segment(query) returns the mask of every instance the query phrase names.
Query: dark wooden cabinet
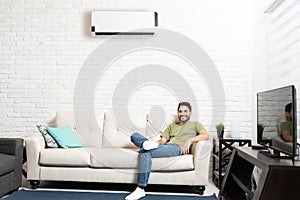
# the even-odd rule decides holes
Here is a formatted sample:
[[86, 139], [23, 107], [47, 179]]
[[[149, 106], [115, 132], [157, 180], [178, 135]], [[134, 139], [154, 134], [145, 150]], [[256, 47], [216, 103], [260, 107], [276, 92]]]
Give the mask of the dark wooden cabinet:
[[220, 188], [222, 183], [223, 178], [225, 174], [227, 165], [228, 165], [233, 148], [234, 145], [240, 146], [244, 146], [247, 145], [248, 147], [251, 146], [251, 140], [249, 139], [228, 138], [221, 138], [219, 139], [214, 139], [213, 141], [214, 145], [213, 150], [213, 158], [212, 177], [213, 181], [218, 188]]
[[[294, 161], [287, 159], [271, 158], [259, 153], [259, 150], [254, 150], [249, 147], [234, 147], [222, 185], [219, 194], [219, 199], [234, 200], [247, 200], [251, 199], [258, 200], [292, 200], [299, 198], [300, 164], [300, 161]], [[260, 172], [259, 180], [256, 183], [253, 179], [253, 172], [255, 166]]]

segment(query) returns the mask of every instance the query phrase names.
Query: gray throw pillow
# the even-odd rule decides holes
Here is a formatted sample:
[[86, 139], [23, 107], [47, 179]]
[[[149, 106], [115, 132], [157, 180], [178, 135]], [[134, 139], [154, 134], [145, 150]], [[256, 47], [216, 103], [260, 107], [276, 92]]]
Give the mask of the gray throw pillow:
[[56, 148], [59, 147], [57, 143], [53, 137], [48, 133], [47, 128], [46, 126], [41, 125], [37, 125], [37, 127], [39, 131], [42, 135], [44, 138], [46, 145], [46, 147], [52, 148]]

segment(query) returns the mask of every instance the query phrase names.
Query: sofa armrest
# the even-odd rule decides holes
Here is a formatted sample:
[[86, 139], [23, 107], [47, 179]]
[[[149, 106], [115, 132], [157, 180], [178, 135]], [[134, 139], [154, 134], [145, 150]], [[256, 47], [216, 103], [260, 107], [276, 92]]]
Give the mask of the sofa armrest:
[[205, 141], [200, 141], [193, 145], [192, 151], [194, 162], [195, 171], [201, 173], [206, 173], [208, 177], [210, 158], [213, 145], [211, 140], [203, 140]]
[[39, 157], [41, 150], [45, 148], [45, 142], [43, 137], [41, 136], [32, 136], [34, 137], [29, 137], [25, 139], [26, 150], [27, 158], [27, 179], [30, 180], [39, 180], [39, 167], [40, 169], [39, 162]]

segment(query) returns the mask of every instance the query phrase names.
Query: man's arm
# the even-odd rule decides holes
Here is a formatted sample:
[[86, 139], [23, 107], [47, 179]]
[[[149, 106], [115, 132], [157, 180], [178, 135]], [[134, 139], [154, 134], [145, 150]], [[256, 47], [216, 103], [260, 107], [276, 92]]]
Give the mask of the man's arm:
[[208, 134], [206, 130], [202, 130], [198, 133], [200, 134], [196, 136], [186, 141], [186, 142], [181, 148], [181, 153], [185, 155], [189, 153], [189, 150], [192, 143], [196, 143], [203, 140], [208, 140]]
[[171, 124], [169, 125], [168, 126], [163, 132], [161, 135], [160, 141], [159, 139], [157, 142], [159, 144], [166, 144], [168, 140], [167, 138], [171, 137], [170, 136], [171, 128]]
[[284, 130], [282, 133], [282, 139], [283, 137], [284, 141], [289, 142], [293, 142], [293, 136], [291, 136], [290, 132], [288, 130]]
[[198, 135], [193, 138], [192, 139], [192, 143], [194, 143], [204, 140], [208, 140], [209, 136], [208, 138], [208, 134], [206, 130], [202, 130], [198, 133], [200, 134]]
[[290, 132], [290, 127], [288, 123], [286, 122], [282, 122], [280, 127], [281, 129], [281, 133], [283, 140], [287, 142], [291, 142], [293, 141], [293, 137], [291, 133]]

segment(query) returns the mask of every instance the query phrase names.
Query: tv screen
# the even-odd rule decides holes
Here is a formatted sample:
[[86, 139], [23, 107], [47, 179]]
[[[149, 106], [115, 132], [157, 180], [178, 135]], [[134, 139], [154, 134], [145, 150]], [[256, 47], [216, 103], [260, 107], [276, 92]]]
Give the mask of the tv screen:
[[275, 89], [257, 93], [257, 143], [267, 147], [268, 151], [263, 151], [270, 156], [284, 158], [284, 157], [293, 158], [298, 157], [297, 144], [297, 123], [296, 114], [297, 110], [296, 103], [296, 91], [295, 86], [292, 85], [284, 87]]

